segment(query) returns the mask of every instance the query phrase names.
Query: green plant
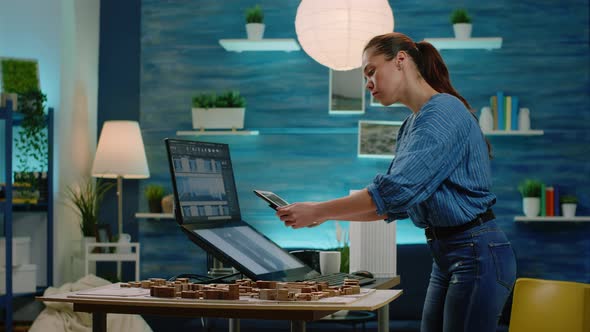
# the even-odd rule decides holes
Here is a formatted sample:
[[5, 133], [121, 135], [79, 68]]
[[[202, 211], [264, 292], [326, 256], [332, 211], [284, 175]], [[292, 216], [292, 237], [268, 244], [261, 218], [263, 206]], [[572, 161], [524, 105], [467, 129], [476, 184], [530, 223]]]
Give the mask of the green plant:
[[572, 195], [562, 195], [559, 200], [561, 204], [576, 204], [578, 203], [578, 199], [576, 196]]
[[253, 7], [247, 8], [245, 12], [246, 23], [263, 23], [264, 15], [261, 7], [258, 4]]
[[340, 271], [342, 272], [349, 273], [350, 259], [350, 254], [349, 239], [348, 234], [345, 230], [344, 232], [338, 221], [336, 224], [336, 239], [338, 243], [338, 247], [335, 249], [341, 253], [341, 260]]
[[540, 181], [532, 179], [525, 179], [524, 181], [519, 184], [518, 189], [522, 196], [525, 197], [541, 197], [541, 192], [542, 184]]
[[146, 197], [148, 201], [155, 200], [160, 201], [163, 197], [165, 193], [164, 191], [164, 187], [160, 185], [152, 184], [148, 184], [150, 185], [147, 185], [144, 192]]
[[98, 223], [98, 213], [101, 202], [106, 192], [114, 186], [114, 183], [102, 182], [100, 179], [95, 181], [91, 178], [86, 178], [81, 186], [77, 187], [67, 186], [65, 194], [69, 201], [71, 207], [80, 217], [80, 228], [83, 236], [94, 236], [95, 225]]
[[24, 116], [20, 125], [19, 134], [15, 136], [15, 147], [17, 151], [17, 168], [20, 172], [20, 179], [14, 180], [30, 184], [32, 190], [37, 190], [37, 181], [33, 174], [33, 164], [39, 165], [42, 170], [46, 170], [48, 165], [48, 144], [46, 126], [46, 117], [44, 111], [44, 104], [46, 100], [45, 94], [38, 90], [31, 90], [27, 92], [19, 94], [19, 99], [18, 110]]
[[457, 9], [452, 12], [450, 20], [451, 19], [451, 24], [464, 23], [471, 23], [471, 19], [466, 10], [464, 9]]
[[223, 93], [218, 96], [214, 93], [210, 94], [204, 93], [194, 96], [192, 100], [192, 104], [193, 108], [236, 108], [245, 107], [245, 101], [244, 97], [240, 95], [238, 91], [228, 91]]
[[4, 92], [21, 94], [30, 92], [31, 91], [39, 89], [37, 62], [35, 61], [11, 59], [5, 59], [1, 61], [2, 71], [2, 83]]

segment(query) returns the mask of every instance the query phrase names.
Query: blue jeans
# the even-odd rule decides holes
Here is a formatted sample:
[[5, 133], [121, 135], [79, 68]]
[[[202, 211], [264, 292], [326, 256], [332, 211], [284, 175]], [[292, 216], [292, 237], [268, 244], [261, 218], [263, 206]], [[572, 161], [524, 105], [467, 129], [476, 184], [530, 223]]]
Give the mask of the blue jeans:
[[462, 331], [485, 332], [495, 332], [504, 305], [513, 287], [516, 277], [516, 262], [513, 250], [503, 231], [499, 229], [494, 220], [491, 221], [444, 239], [429, 239], [428, 243], [433, 257], [432, 271], [424, 305], [421, 326], [421, 332], [458, 332]]

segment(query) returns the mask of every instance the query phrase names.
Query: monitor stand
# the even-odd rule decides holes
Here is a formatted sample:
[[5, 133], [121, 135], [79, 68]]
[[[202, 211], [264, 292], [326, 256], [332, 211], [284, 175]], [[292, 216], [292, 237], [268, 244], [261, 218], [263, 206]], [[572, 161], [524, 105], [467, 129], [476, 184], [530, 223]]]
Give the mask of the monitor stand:
[[212, 267], [209, 269], [208, 274], [209, 277], [214, 278], [220, 277], [233, 274], [237, 272], [234, 268], [230, 267], [224, 267], [223, 263], [219, 260], [213, 257], [212, 258]]

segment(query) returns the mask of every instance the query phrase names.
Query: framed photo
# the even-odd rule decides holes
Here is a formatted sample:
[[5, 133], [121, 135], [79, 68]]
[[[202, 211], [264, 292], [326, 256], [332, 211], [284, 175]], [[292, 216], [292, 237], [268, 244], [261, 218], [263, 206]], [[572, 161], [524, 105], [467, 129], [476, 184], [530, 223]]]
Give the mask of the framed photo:
[[[95, 230], [96, 242], [99, 243], [107, 243], [111, 242], [112, 238], [111, 232], [109, 224], [96, 224], [95, 226]], [[94, 251], [101, 253], [108, 253], [110, 248], [108, 247], [97, 247]]]
[[331, 69], [329, 71], [329, 114], [363, 114], [365, 111], [365, 92], [362, 68], [357, 68], [349, 71], [335, 71]]
[[358, 123], [358, 157], [371, 158], [376, 158], [393, 159], [397, 141], [397, 136], [402, 123], [401, 121], [376, 121], [360, 120]]

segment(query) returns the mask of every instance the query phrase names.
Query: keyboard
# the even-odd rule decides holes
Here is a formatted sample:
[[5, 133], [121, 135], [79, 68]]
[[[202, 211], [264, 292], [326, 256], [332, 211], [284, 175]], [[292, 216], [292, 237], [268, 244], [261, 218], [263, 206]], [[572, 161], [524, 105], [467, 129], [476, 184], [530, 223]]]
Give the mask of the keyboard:
[[355, 275], [349, 274], [342, 272], [336, 273], [327, 275], [323, 275], [313, 278], [307, 280], [305, 281], [326, 282], [331, 286], [338, 286], [343, 284], [345, 279], [354, 279], [359, 280], [359, 283], [361, 286], [373, 283], [376, 280], [373, 278], [369, 278], [362, 276]]

